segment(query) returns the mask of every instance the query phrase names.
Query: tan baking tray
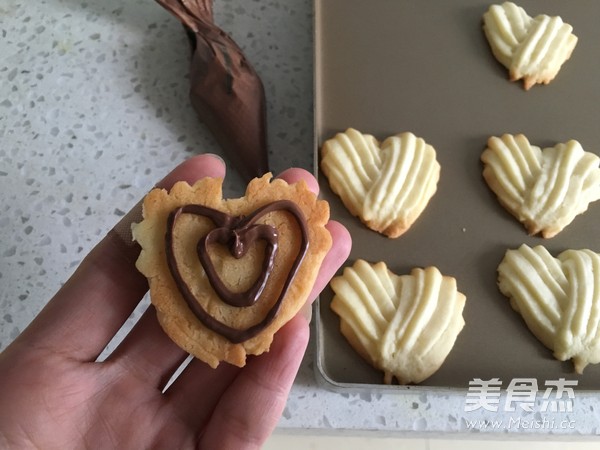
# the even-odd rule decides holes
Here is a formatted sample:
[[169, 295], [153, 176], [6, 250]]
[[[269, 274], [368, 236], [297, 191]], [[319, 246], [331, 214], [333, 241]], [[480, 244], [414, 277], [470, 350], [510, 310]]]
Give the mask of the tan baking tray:
[[[393, 241], [368, 230], [346, 211], [338, 198], [329, 190], [325, 176], [319, 174], [323, 197], [331, 203], [332, 217], [344, 223], [352, 233], [354, 245], [348, 264], [358, 258], [386, 262], [391, 270], [401, 275], [416, 266], [436, 265], [443, 273], [457, 278], [459, 290], [468, 296], [464, 314], [466, 325], [440, 371], [421, 384], [427, 388], [467, 389], [469, 380], [499, 378], [506, 384], [515, 378], [536, 378], [541, 390], [545, 381], [561, 378], [578, 380], [578, 389], [595, 390], [600, 389], [600, 365], [588, 366], [582, 376], [575, 375], [570, 362], [561, 363], [533, 336], [496, 287], [496, 269], [506, 250], [520, 246], [543, 244], [555, 255], [568, 248], [589, 248], [600, 253], [600, 202], [593, 203], [588, 211], [556, 237], [549, 240], [527, 236], [523, 226], [501, 207], [482, 179], [480, 157], [489, 136], [522, 132], [536, 145], [547, 146], [577, 138], [586, 150], [600, 154], [600, 2], [596, 0], [523, 0], [517, 3], [533, 16], [542, 13], [559, 16], [572, 25], [580, 42], [553, 83], [524, 91], [521, 83], [509, 83], [506, 70], [493, 58], [481, 28], [482, 16], [491, 2], [471, 0], [315, 0], [315, 101], [316, 157], [323, 141], [350, 126], [381, 139], [403, 131], [411, 131], [435, 147], [442, 168], [438, 191], [421, 217], [406, 234]], [[321, 377], [335, 388], [379, 387], [383, 376], [364, 362], [340, 336], [338, 318], [329, 309], [332, 293], [328, 287], [316, 307], [317, 367]], [[400, 392], [404, 387], [385, 388]]]

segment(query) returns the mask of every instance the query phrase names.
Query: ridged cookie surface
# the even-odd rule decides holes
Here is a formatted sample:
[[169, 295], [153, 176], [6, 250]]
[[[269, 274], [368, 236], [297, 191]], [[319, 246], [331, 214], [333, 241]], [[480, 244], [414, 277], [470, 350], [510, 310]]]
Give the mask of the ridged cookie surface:
[[335, 294], [330, 307], [340, 316], [340, 330], [356, 351], [376, 368], [384, 371], [384, 382], [389, 385], [395, 377], [400, 384], [419, 383], [437, 371], [447, 357], [464, 325], [462, 313], [467, 298], [457, 290], [456, 279], [441, 274], [436, 267], [414, 268], [410, 275], [397, 275], [391, 272], [383, 262], [372, 264], [360, 259], [351, 267], [346, 267], [342, 275], [332, 279], [331, 286]]
[[579, 142], [572, 140], [543, 150], [531, 144], [525, 136], [506, 134], [500, 137], [491, 137], [481, 159], [484, 164], [483, 175], [488, 185], [497, 196], [500, 203], [523, 223], [531, 236], [540, 233], [546, 238], [553, 237], [573, 221], [576, 216], [586, 211], [590, 203], [600, 199], [600, 158], [595, 154], [584, 151]]
[[510, 299], [511, 306], [520, 313], [531, 332], [548, 348], [554, 352], [555, 358], [561, 361], [572, 359], [576, 371], [581, 374], [587, 365], [600, 362], [600, 255], [590, 250], [566, 250], [555, 259], [542, 245], [531, 248], [523, 244], [518, 250], [507, 250], [504, 258], [498, 268], [498, 283], [500, 291]]
[[523, 79], [526, 90], [539, 83], [547, 84], [555, 78], [561, 67], [570, 57], [577, 43], [577, 38], [572, 32], [572, 26], [563, 22], [561, 18], [557, 16], [552, 17], [544, 14], [539, 15], [534, 18], [530, 17], [523, 8], [511, 2], [505, 2], [500, 5], [492, 5], [483, 17], [483, 28], [493, 53], [497, 60], [509, 70], [509, 76], [511, 81]]
[[436, 158], [435, 149], [423, 140], [408, 132], [389, 137], [381, 143], [371, 135], [365, 134], [351, 128], [324, 142], [321, 151], [321, 167], [333, 191], [339, 196], [346, 207], [352, 214], [360, 218], [366, 226], [391, 238], [397, 237], [406, 232], [423, 211], [436, 190], [440, 172], [440, 166]]
[[166, 333], [183, 349], [215, 368], [222, 360], [238, 366], [244, 366], [247, 354], [260, 354], [268, 350], [275, 332], [294, 316], [306, 301], [324, 257], [331, 245], [331, 237], [325, 226], [329, 218], [329, 205], [315, 196], [303, 182], [288, 184], [282, 180], [271, 180], [271, 174], [250, 181], [244, 197], [235, 199], [222, 199], [222, 179], [203, 178], [192, 186], [182, 182], [175, 184], [171, 190], [155, 189], [146, 196], [143, 206], [143, 221], [133, 227], [134, 239], [143, 247], [136, 266], [149, 280], [151, 301], [156, 308], [159, 321]]

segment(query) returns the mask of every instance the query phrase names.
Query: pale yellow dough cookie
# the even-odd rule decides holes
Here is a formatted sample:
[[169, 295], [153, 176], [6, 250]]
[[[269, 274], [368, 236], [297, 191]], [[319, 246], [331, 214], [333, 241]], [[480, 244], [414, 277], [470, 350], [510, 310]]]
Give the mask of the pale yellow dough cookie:
[[384, 372], [384, 383], [391, 384], [395, 377], [400, 384], [420, 383], [437, 371], [448, 355], [465, 323], [462, 313], [467, 298], [458, 291], [455, 278], [442, 275], [436, 267], [416, 268], [408, 275], [397, 275], [391, 272], [383, 262], [372, 264], [360, 259], [351, 267], [346, 267], [342, 275], [332, 279], [331, 286], [335, 294], [330, 307], [340, 316], [340, 330], [355, 350], [376, 368]]
[[350, 128], [343, 133], [339, 133], [324, 143], [321, 150], [321, 169], [326, 176], [333, 192], [337, 194], [350, 212], [359, 218], [366, 226], [391, 238], [395, 238], [406, 232], [421, 214], [436, 191], [440, 172], [440, 166], [436, 158], [435, 149], [423, 140], [408, 132], [389, 137], [382, 142], [369, 135]]
[[514, 310], [520, 313], [531, 332], [548, 348], [553, 351], [554, 357], [561, 361], [572, 360], [577, 373], [581, 373], [588, 364], [600, 363], [600, 255], [590, 250], [565, 250], [556, 259], [542, 245], [531, 248], [525, 244], [515, 250], [508, 250], [498, 268], [498, 285], [501, 292], [510, 299], [510, 303]]
[[545, 149], [532, 145], [524, 135], [506, 134], [500, 137], [491, 137], [481, 159], [484, 164], [483, 177], [502, 205], [522, 223], [531, 235], [541, 233], [544, 238], [552, 238], [573, 221], [576, 216], [586, 211], [590, 203], [600, 199], [600, 158], [593, 153], [584, 151], [579, 142], [573, 140]]
[[572, 32], [572, 26], [562, 21], [561, 17], [542, 14], [533, 18], [528, 15], [524, 9], [512, 2], [505, 2], [499, 5], [492, 5], [483, 17], [483, 28], [492, 51], [497, 60], [509, 70], [509, 76], [511, 81], [523, 79], [525, 90], [529, 89], [536, 84], [548, 84], [555, 78], [562, 66], [570, 57], [579, 39]]
[[[159, 321], [166, 333], [183, 349], [215, 368], [222, 360], [240, 367], [244, 365], [248, 354], [257, 355], [268, 350], [275, 332], [294, 316], [307, 300], [323, 259], [331, 245], [331, 237], [325, 226], [329, 218], [329, 206], [310, 191], [303, 181], [291, 185], [268, 174], [249, 182], [244, 198], [222, 199], [222, 179], [204, 178], [192, 186], [184, 182], [176, 183], [171, 190], [155, 189], [146, 196], [143, 206], [143, 221], [133, 227], [133, 237], [143, 247], [137, 263], [138, 269], [148, 278], [152, 303], [156, 308]], [[186, 209], [170, 223], [169, 215], [183, 205], [200, 205], [234, 217], [254, 217], [252, 224], [270, 236], [273, 229], [277, 234], [277, 248], [273, 260], [273, 268], [260, 295], [254, 305], [239, 307], [226, 303], [207, 276], [207, 268], [213, 267], [228, 292], [242, 293], [260, 284], [263, 264], [268, 258], [271, 243], [262, 235], [246, 243], [247, 252], [234, 257], [232, 251], [236, 234], [242, 240], [251, 234], [243, 233], [240, 221], [225, 227], [224, 241], [215, 240], [217, 224], [207, 215]], [[255, 332], [250, 337], [232, 338], [211, 329], [193, 309], [200, 309], [215, 320], [234, 330], [234, 336], [240, 330], [247, 330], [260, 323], [272, 312], [281, 296], [280, 307], [271, 322], [267, 321], [263, 330]], [[288, 201], [292, 202], [306, 222], [306, 235], [302, 233], [301, 221], [296, 214], [287, 209]], [[275, 201], [277, 206], [273, 211], [252, 216], [258, 209]], [[205, 238], [209, 262], [201, 262], [199, 250]], [[180, 276], [194, 300], [188, 303], [184, 294], [185, 289], [175, 281]], [[296, 261], [300, 264], [286, 292], [284, 288]], [[305, 240], [308, 245], [305, 255], [300, 257]], [[167, 245], [166, 236], [170, 236], [171, 246]], [[173, 261], [178, 269], [174, 272], [172, 268]]]

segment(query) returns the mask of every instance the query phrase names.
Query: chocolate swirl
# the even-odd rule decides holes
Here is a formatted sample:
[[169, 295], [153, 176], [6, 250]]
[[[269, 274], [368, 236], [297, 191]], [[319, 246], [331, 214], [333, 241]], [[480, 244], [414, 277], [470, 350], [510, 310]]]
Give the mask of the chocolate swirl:
[[[208, 328], [236, 344], [254, 337], [269, 325], [278, 313], [284, 298], [300, 267], [309, 246], [307, 224], [301, 210], [296, 204], [288, 200], [280, 200], [265, 205], [247, 216], [232, 216], [207, 206], [191, 204], [182, 206], [171, 212], [168, 218], [165, 238], [167, 262], [171, 274], [182, 296], [196, 317]], [[229, 326], [209, 315], [192, 293], [190, 286], [184, 280], [175, 257], [173, 233], [178, 218], [183, 214], [190, 214], [209, 218], [216, 226], [198, 241], [196, 250], [201, 264], [214, 291], [228, 305], [241, 308], [251, 306], [259, 300], [271, 275], [279, 243], [279, 234], [275, 228], [267, 224], [256, 223], [260, 218], [273, 211], [286, 211], [292, 215], [300, 227], [301, 233], [301, 244], [299, 250], [277, 300], [262, 321], [245, 329], [237, 329]], [[227, 288], [214, 267], [208, 251], [210, 246], [216, 243], [228, 246], [232, 256], [238, 259], [243, 257], [251, 246], [258, 240], [266, 241], [265, 254], [260, 275], [250, 288], [242, 292], [234, 292]]]

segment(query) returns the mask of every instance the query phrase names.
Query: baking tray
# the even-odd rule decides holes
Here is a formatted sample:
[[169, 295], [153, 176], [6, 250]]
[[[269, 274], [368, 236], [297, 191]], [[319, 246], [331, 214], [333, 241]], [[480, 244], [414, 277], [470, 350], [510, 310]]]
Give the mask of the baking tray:
[[578, 381], [578, 390], [600, 389], [600, 365], [588, 366], [582, 376], [574, 373], [571, 362], [559, 362], [529, 331], [522, 320], [496, 288], [496, 269], [506, 250], [523, 244], [545, 246], [555, 255], [568, 248], [588, 248], [600, 253], [600, 202], [595, 203], [555, 238], [528, 237], [522, 225], [503, 209], [482, 179], [480, 157], [489, 136], [523, 132], [534, 145], [545, 147], [576, 138], [586, 150], [600, 154], [600, 26], [600, 1], [524, 0], [517, 2], [532, 16], [539, 14], [559, 15], [573, 26], [579, 41], [573, 55], [550, 85], [524, 90], [520, 82], [508, 82], [506, 69], [495, 60], [482, 31], [482, 16], [491, 2], [470, 0], [368, 0], [316, 0], [315, 9], [315, 157], [318, 162], [320, 145], [334, 134], [352, 127], [381, 139], [408, 130], [435, 146], [442, 169], [438, 190], [423, 214], [408, 232], [394, 241], [365, 228], [329, 189], [325, 176], [318, 173], [323, 197], [330, 202], [332, 217], [344, 223], [353, 236], [353, 248], [347, 266], [359, 258], [371, 261], [385, 261], [396, 274], [408, 273], [413, 267], [433, 265], [457, 279], [459, 290], [468, 296], [464, 312], [466, 325], [440, 371], [416, 387], [382, 387], [382, 374], [373, 369], [358, 356], [339, 333], [339, 318], [329, 309], [333, 292], [327, 287], [316, 306], [317, 370], [330, 388], [381, 388], [401, 392], [406, 389], [466, 389], [473, 378], [501, 378], [504, 387], [515, 378], [536, 378], [541, 390], [545, 381], [561, 378]]

